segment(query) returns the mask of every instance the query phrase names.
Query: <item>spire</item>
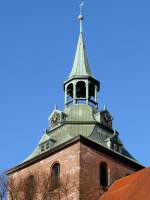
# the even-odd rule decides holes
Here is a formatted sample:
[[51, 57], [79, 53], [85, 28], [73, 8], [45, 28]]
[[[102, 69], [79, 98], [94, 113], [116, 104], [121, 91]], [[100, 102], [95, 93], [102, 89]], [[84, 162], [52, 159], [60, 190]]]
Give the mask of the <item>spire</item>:
[[80, 29], [79, 38], [76, 51], [75, 57], [73, 65], [73, 67], [69, 76], [69, 78], [79, 76], [92, 76], [89, 66], [88, 59], [85, 46], [83, 34], [83, 24], [84, 16], [82, 14], [82, 8], [84, 4], [85, 3], [81, 3], [80, 8], [80, 14], [78, 18], [80, 22]]
[[84, 4], [83, 2], [80, 6], [80, 14], [78, 18], [80, 22], [80, 29], [79, 38], [77, 46], [76, 53], [72, 69], [70, 74], [68, 78], [64, 83], [65, 99], [65, 108], [69, 107], [69, 106], [77, 104], [86, 104], [93, 107], [98, 108], [98, 93], [100, 88], [100, 84], [92, 75], [89, 67], [87, 54], [86, 51], [83, 34], [83, 23], [84, 17], [82, 14], [82, 9]]

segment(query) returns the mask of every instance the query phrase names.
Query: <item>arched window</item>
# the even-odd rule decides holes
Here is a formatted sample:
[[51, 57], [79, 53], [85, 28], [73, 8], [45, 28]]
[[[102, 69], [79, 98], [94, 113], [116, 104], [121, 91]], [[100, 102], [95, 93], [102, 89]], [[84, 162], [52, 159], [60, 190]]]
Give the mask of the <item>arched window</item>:
[[108, 171], [106, 163], [102, 162], [100, 165], [100, 185], [103, 187], [107, 187], [108, 185]]
[[36, 190], [37, 184], [35, 176], [31, 174], [32, 175], [28, 175], [24, 180], [23, 184], [24, 194], [24, 198], [30, 200], [31, 198], [32, 200], [34, 196], [36, 192]]
[[53, 190], [59, 187], [60, 179], [60, 164], [59, 163], [55, 163], [52, 167], [51, 172], [51, 186]]
[[68, 85], [67, 88], [67, 102], [70, 101], [74, 100], [73, 99], [73, 84], [72, 83]]
[[79, 98], [86, 98], [86, 83], [83, 81], [79, 81], [78, 83], [77, 81], [76, 88], [76, 97]]

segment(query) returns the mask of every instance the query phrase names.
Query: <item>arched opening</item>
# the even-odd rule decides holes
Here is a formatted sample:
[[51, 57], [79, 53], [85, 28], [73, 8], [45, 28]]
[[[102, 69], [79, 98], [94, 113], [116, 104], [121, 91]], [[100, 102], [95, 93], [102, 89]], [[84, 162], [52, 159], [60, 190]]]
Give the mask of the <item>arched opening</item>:
[[78, 83], [77, 81], [76, 88], [76, 97], [79, 98], [86, 98], [86, 83], [83, 81], [79, 81]]
[[76, 103], [79, 104], [85, 104], [86, 102], [86, 83], [83, 81], [79, 81], [78, 83], [77, 81], [76, 88]]
[[59, 187], [60, 181], [60, 164], [59, 163], [55, 163], [52, 167], [51, 172], [51, 186], [52, 190], [57, 189]]
[[95, 101], [95, 85], [91, 83], [89, 85], [89, 99], [93, 101]]
[[72, 83], [68, 85], [67, 88], [67, 102], [69, 102], [73, 100], [73, 84]]
[[100, 185], [103, 187], [107, 187], [108, 185], [108, 173], [107, 164], [104, 162], [103, 161], [100, 165]]

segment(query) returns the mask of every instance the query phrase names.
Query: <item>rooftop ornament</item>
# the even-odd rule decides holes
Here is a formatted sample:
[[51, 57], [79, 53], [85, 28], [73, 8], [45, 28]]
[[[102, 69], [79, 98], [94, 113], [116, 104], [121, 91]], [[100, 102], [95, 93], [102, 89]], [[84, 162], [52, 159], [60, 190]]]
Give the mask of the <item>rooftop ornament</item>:
[[80, 5], [80, 16], [79, 14], [78, 18], [80, 21], [80, 33], [84, 32], [83, 31], [82, 21], [84, 20], [84, 16], [82, 15], [83, 5], [84, 7], [84, 3], [83, 1]]

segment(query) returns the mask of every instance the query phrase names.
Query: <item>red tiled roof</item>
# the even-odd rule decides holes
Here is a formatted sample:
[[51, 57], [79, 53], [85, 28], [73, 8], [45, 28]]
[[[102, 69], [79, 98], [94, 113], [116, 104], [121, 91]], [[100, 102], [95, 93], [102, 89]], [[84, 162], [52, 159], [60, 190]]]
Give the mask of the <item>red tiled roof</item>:
[[144, 168], [144, 169], [137, 172], [133, 174], [120, 179], [121, 180], [116, 181], [108, 190], [108, 191], [104, 193], [104, 195], [98, 200], [150, 200], [150, 168]]

